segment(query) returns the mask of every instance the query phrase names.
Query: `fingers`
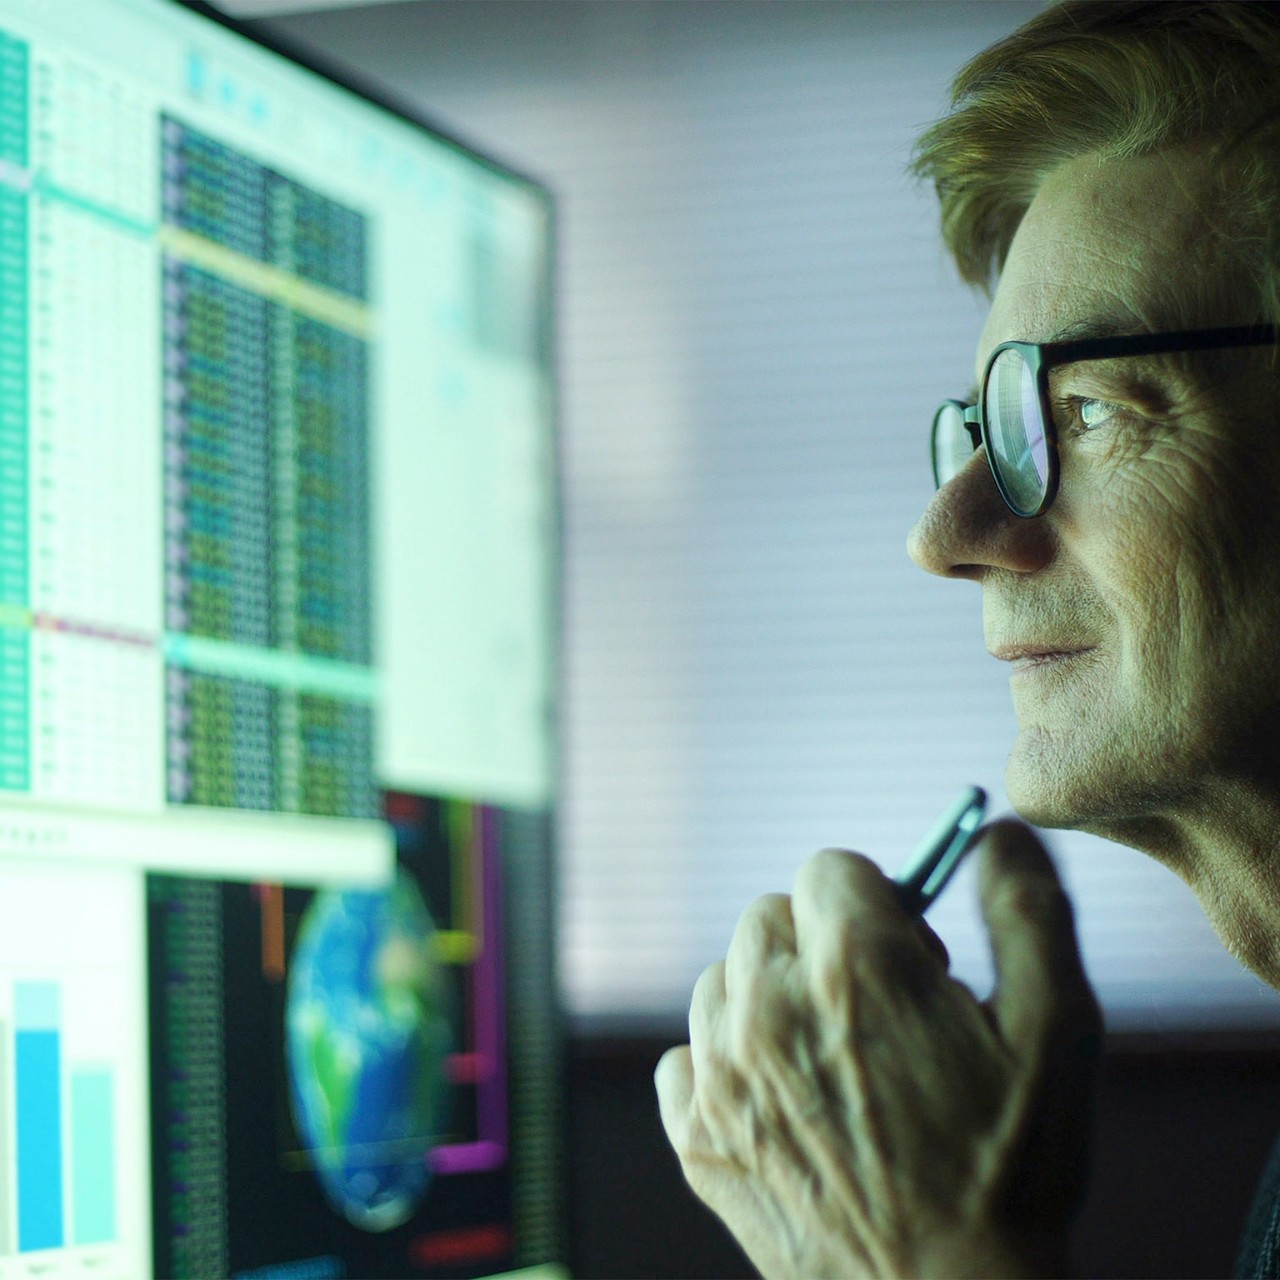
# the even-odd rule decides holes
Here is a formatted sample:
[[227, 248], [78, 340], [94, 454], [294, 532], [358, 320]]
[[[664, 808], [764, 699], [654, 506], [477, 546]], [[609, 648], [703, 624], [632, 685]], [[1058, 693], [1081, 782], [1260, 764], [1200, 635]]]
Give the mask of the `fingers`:
[[713, 1046], [718, 1046], [722, 1021], [726, 1003], [725, 962], [717, 962], [708, 967], [696, 981], [692, 995], [689, 1018], [690, 1040], [693, 1054], [692, 1065], [695, 1075], [706, 1075], [710, 1066], [708, 1055]]
[[[829, 849], [809, 860], [798, 874], [795, 896], [767, 895], [747, 906], [736, 928], [725, 961], [708, 967], [694, 986], [689, 1015], [690, 1043], [664, 1055], [655, 1076], [663, 1122], [674, 1144], [687, 1148], [697, 1135], [708, 1136], [702, 1125], [728, 1123], [741, 1108], [746, 1066], [775, 1082], [778, 1075], [794, 1074], [808, 1040], [797, 1031], [805, 1021], [803, 987], [829, 1009], [845, 1015], [831, 1029], [847, 1028], [860, 973], [892, 1007], [911, 994], [914, 975], [927, 975], [932, 982], [947, 962], [945, 947], [928, 926], [904, 913], [892, 884], [869, 859], [851, 853]], [[807, 950], [805, 978], [797, 968], [798, 950]]]
[[1099, 1012], [1081, 961], [1071, 905], [1047, 851], [1030, 829], [1020, 822], [1006, 820], [990, 825], [981, 839], [980, 890], [984, 917], [991, 937], [997, 984], [990, 1005], [1007, 1042], [1016, 1047], [1030, 1047], [1066, 1024], [1086, 1034], [1100, 1026]]
[[858, 854], [832, 849], [821, 852], [803, 866], [797, 878], [795, 898], [779, 894], [766, 895], [752, 902], [739, 919], [725, 961], [724, 988], [728, 999], [751, 1001], [763, 970], [774, 960], [792, 961], [802, 946], [820, 963], [844, 964], [849, 947], [888, 934], [900, 938], [907, 923], [925, 950], [932, 954], [944, 970], [950, 962], [943, 940], [921, 919], [912, 920], [903, 913], [895, 888], [874, 863]]
[[726, 1071], [721, 1046], [725, 1005], [724, 962], [717, 962], [706, 969], [694, 985], [689, 1016], [689, 1043], [666, 1051], [654, 1072], [661, 1118], [670, 1140], [683, 1161], [696, 1147], [705, 1149], [707, 1135], [702, 1113], [705, 1107], [717, 1115], [726, 1108], [732, 1108], [736, 1092]]
[[839, 850], [826, 850], [809, 860], [798, 873], [792, 905], [798, 952], [811, 976], [817, 993], [838, 1004], [847, 989], [862, 978], [872, 979], [878, 987], [901, 979], [904, 994], [927, 976], [934, 977], [939, 959], [945, 960], [945, 949], [929, 941], [932, 931], [925, 931], [902, 908], [893, 884], [871, 860], [861, 855]]
[[1011, 1179], [1013, 1212], [1030, 1223], [1047, 1214], [1059, 1221], [1079, 1208], [1086, 1190], [1094, 1081], [1101, 1052], [1102, 1018], [1081, 962], [1071, 906], [1044, 846], [1026, 826], [1013, 820], [996, 823], [984, 834], [980, 878], [981, 897], [996, 964], [996, 988], [989, 1003], [999, 1033], [1021, 1063], [1031, 1108], [1024, 1119], [1024, 1162]]
[[792, 906], [798, 952], [813, 952], [831, 944], [833, 922], [846, 922], [854, 929], [878, 929], [886, 918], [904, 918], [889, 881], [869, 858], [845, 850], [827, 849], [810, 858], [801, 868], [797, 876]]
[[944, 971], [948, 970], [950, 963], [949, 952], [943, 940], [921, 916], [916, 922], [916, 931], [926, 947], [935, 958]]
[[730, 996], [748, 996], [754, 988], [761, 972], [774, 957], [795, 957], [796, 937], [790, 897], [779, 894], [771, 894], [757, 899], [749, 905], [740, 918], [731, 941], [725, 963], [725, 986]]
[[694, 1076], [691, 1051], [689, 1045], [681, 1045], [666, 1051], [657, 1064], [654, 1078], [662, 1124], [673, 1147], [679, 1152], [687, 1150], [691, 1141]]

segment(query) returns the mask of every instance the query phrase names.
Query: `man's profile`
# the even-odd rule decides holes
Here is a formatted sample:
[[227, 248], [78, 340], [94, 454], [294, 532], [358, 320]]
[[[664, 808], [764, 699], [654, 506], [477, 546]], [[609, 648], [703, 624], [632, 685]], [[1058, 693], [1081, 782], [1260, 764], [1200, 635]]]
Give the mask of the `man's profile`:
[[[1225, 946], [1265, 982], [1280, 988], [1280, 344], [1280, 11], [1268, 3], [1068, 0], [974, 59], [956, 79], [952, 112], [921, 137], [914, 168], [938, 190], [944, 240], [964, 279], [991, 296], [969, 390], [941, 387], [932, 438], [938, 491], [910, 534], [910, 556], [926, 571], [980, 586], [986, 648], [1008, 664], [1018, 731], [1007, 762], [1006, 791], [1022, 819], [1042, 826], [1084, 829], [1148, 853], [1187, 881]], [[1068, 1229], [1086, 1188], [1092, 1083], [1102, 1026], [1080, 962], [1070, 904], [1038, 839], [1019, 822], [989, 827], [982, 851], [982, 903], [996, 964], [996, 988], [985, 1002], [947, 976], [942, 949], [901, 907], [888, 881], [866, 857], [828, 850], [801, 869], [793, 895], [763, 898], [746, 909], [724, 962], [706, 971], [693, 991], [689, 1045], [669, 1052], [658, 1069], [663, 1118], [690, 1181], [768, 1276], [1062, 1274]], [[1241, 1275], [1280, 1275], [1280, 1206], [1263, 1193], [1240, 1260]]]

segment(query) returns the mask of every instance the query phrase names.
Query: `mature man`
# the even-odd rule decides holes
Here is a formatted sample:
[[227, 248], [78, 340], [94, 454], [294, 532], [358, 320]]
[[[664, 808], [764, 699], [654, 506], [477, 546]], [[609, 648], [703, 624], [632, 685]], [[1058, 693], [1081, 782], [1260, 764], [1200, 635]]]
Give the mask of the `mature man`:
[[[1096, 832], [1154, 855], [1189, 883], [1226, 946], [1265, 981], [1280, 987], [1280, 350], [1274, 325], [1280, 318], [1280, 12], [1267, 3], [1076, 1], [1052, 8], [970, 64], [957, 79], [953, 112], [921, 139], [916, 169], [938, 186], [945, 239], [966, 281], [992, 290], [973, 394], [940, 410], [933, 441], [939, 490], [910, 537], [911, 556], [927, 570], [981, 585], [986, 647], [1008, 664], [1019, 731], [1008, 762], [1007, 794], [1028, 821]], [[1079, 961], [1071, 911], [1049, 859], [1027, 826], [1007, 821], [989, 827], [982, 846], [981, 891], [998, 977], [985, 1003], [949, 977], [938, 941], [903, 912], [889, 882], [867, 858], [828, 850], [802, 868], [792, 896], [763, 898], [745, 911], [725, 961], [704, 973], [693, 994], [689, 1044], [664, 1056], [657, 1079], [663, 1119], [690, 1181], [768, 1276], [1045, 1275], [1064, 1269], [1066, 1232], [1085, 1186], [1090, 1104], [1101, 1022]], [[1276, 1231], [1257, 1231], [1244, 1264], [1250, 1274], [1277, 1274]]]

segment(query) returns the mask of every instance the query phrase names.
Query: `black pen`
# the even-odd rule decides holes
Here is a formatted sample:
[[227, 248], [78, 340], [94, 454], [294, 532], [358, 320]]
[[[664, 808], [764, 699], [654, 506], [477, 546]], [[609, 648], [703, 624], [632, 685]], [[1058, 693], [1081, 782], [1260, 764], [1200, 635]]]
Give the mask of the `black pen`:
[[982, 788], [971, 785], [943, 815], [921, 843], [903, 870], [896, 878], [896, 887], [904, 909], [911, 915], [921, 915], [935, 900], [970, 848], [980, 826], [988, 797]]

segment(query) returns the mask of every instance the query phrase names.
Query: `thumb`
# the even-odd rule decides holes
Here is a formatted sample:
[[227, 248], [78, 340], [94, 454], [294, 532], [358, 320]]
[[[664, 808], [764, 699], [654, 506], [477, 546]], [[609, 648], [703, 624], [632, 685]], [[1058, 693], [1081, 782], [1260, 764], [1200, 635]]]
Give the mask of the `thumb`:
[[1087, 1187], [1096, 1072], [1101, 1050], [1102, 1023], [1098, 1005], [1087, 981], [1079, 953], [1072, 908], [1047, 851], [1030, 829], [1016, 821], [1001, 821], [985, 833], [980, 875], [981, 897], [996, 966], [996, 987], [988, 1006], [1003, 1040], [1019, 1061], [1029, 1088], [1021, 1117], [1021, 1157], [1008, 1172], [1009, 1212], [1020, 1222], [1059, 1229], [1081, 1208]]
[[1066, 1035], [1097, 1039], [1101, 1029], [1097, 1004], [1083, 969], [1074, 923], [1074, 913], [1048, 852], [1030, 828], [1021, 822], [1005, 820], [989, 825], [981, 839], [980, 892], [984, 917], [991, 940], [997, 980], [989, 1006], [1006, 1042], [1016, 1050], [1027, 1050]]

